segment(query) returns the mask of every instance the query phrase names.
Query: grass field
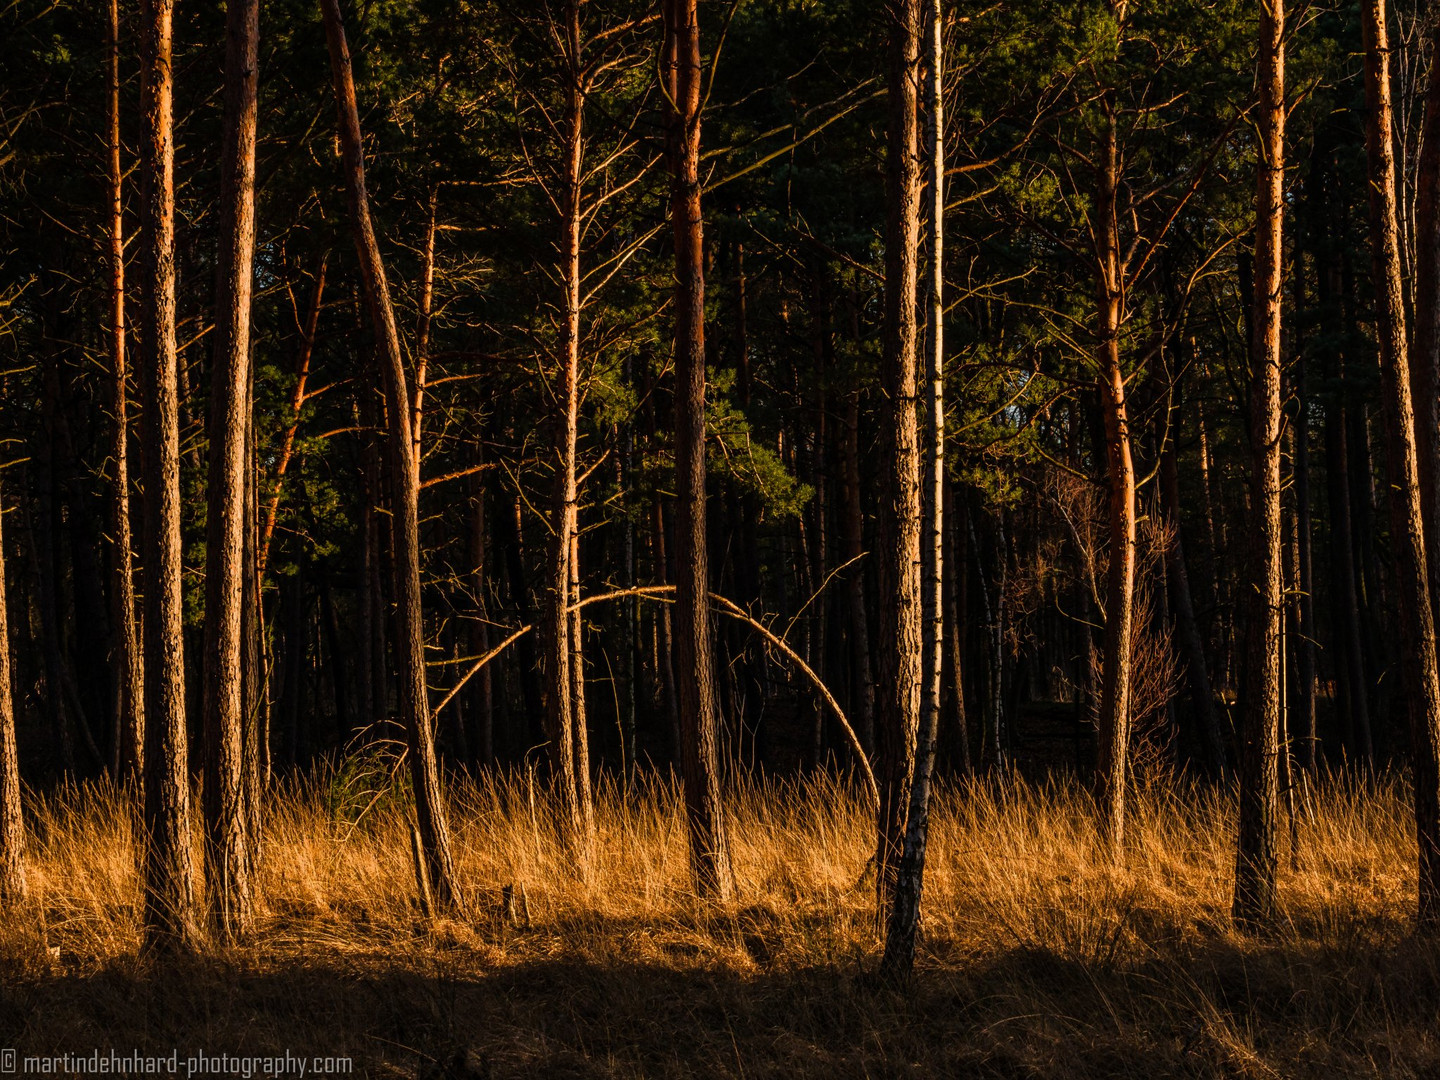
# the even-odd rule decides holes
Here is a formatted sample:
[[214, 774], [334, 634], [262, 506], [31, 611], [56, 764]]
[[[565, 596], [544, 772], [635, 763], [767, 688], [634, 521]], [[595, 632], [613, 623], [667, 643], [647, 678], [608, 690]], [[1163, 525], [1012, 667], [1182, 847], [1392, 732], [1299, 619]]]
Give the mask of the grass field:
[[[740, 898], [726, 908], [699, 904], [688, 892], [685, 835], [674, 788], [657, 780], [599, 790], [597, 860], [583, 882], [554, 843], [546, 800], [523, 776], [450, 783], [461, 876], [471, 889], [467, 920], [427, 924], [416, 912], [404, 796], [351, 769], [277, 792], [269, 807], [260, 884], [263, 919], [253, 942], [153, 965], [138, 959], [133, 839], [124, 801], [105, 788], [71, 788], [31, 801], [30, 903], [0, 927], [0, 1044], [25, 1054], [180, 1053], [349, 1056], [356, 1074], [413, 1077], [629, 1076], [1440, 1077], [1440, 946], [1413, 933], [1414, 841], [1403, 782], [1322, 781], [1298, 816], [1296, 850], [1284, 849], [1281, 890], [1285, 926], [1270, 939], [1237, 934], [1228, 917], [1233, 827], [1232, 799], [1207, 788], [1161, 784], [1136, 793], [1125, 868], [1113, 869], [1100, 854], [1085, 792], [1063, 783], [1036, 787], [1014, 779], [939, 789], [926, 888], [924, 932], [915, 986], [903, 993], [876, 986], [868, 975], [879, 959], [865, 868], [871, 832], [859, 795], [835, 780], [738, 786], [731, 798]], [[525, 897], [508, 919], [502, 889]]]

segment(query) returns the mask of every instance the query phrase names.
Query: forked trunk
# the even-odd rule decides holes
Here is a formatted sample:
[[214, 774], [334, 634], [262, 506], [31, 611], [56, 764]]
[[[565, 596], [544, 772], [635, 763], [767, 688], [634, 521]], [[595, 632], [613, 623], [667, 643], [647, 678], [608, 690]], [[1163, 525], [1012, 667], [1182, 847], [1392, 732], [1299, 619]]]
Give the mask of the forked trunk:
[[399, 705], [406, 732], [418, 828], [428, 877], [438, 914], [458, 910], [461, 906], [434, 742], [427, 689], [420, 573], [420, 546], [418, 525], [419, 477], [414, 458], [410, 411], [412, 406], [385, 269], [371, 220], [365, 183], [363, 148], [349, 54], [337, 0], [321, 0], [333, 77], [351, 222], [368, 304], [377, 338], [387, 409], [394, 580], [396, 608], [396, 656], [399, 669]]

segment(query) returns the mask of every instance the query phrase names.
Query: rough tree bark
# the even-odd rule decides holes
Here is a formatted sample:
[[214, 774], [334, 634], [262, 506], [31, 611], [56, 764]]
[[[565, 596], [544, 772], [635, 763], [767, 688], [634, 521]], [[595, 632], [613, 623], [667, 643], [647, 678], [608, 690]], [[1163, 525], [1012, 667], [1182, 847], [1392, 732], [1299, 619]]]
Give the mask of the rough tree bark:
[[1426, 549], [1406, 333], [1398, 222], [1395, 201], [1396, 181], [1392, 129], [1388, 35], [1384, 0], [1366, 0], [1362, 13], [1364, 35], [1371, 246], [1376, 295], [1377, 334], [1380, 346], [1382, 394], [1387, 443], [1392, 535], [1403, 647], [1402, 667], [1411, 716], [1419, 875], [1419, 919], [1424, 926], [1440, 923], [1440, 739], [1440, 679]]
[[1285, 86], [1283, 37], [1285, 20], [1283, 0], [1261, 0], [1257, 76], [1259, 99], [1256, 114], [1258, 145], [1249, 429], [1251, 458], [1249, 567], [1246, 591], [1247, 652], [1239, 796], [1239, 829], [1232, 913], [1237, 923], [1252, 928], [1269, 927], [1275, 916], [1279, 803], [1282, 583], [1281, 481], [1282, 425], [1281, 388], [1281, 319], [1283, 260]]
[[459, 910], [461, 904], [435, 750], [426, 679], [418, 520], [419, 475], [415, 467], [410, 412], [412, 405], [385, 269], [371, 220], [365, 181], [363, 151], [351, 62], [337, 0], [321, 0], [333, 78], [351, 223], [367, 301], [378, 342], [387, 409], [394, 579], [396, 606], [396, 656], [399, 669], [399, 705], [406, 732], [421, 847], [437, 913]]
[[28, 893], [24, 863], [25, 837], [21, 805], [13, 694], [3, 538], [3, 528], [0, 528], [0, 909], [23, 901]]
[[175, 325], [174, 206], [171, 48], [173, 0], [143, 0], [140, 19], [141, 83], [141, 179], [142, 357], [141, 361], [145, 595], [144, 636], [146, 742], [145, 751], [143, 921], [147, 949], [162, 951], [195, 946], [199, 937], [195, 908], [185, 696], [180, 489], [179, 411]]
[[[1429, 5], [1429, 44], [1430, 62], [1416, 190], [1416, 247], [1414, 356], [1411, 371], [1412, 396], [1416, 406], [1416, 443], [1432, 615], [1440, 618], [1440, 5], [1433, 0]], [[1433, 745], [1427, 746], [1421, 728], [1416, 725], [1415, 753], [1418, 802], [1422, 797], [1433, 808], [1440, 799], [1440, 763], [1436, 763]], [[1438, 918], [1434, 909], [1440, 885], [1430, 884], [1430, 920]], [[1440, 816], [1440, 808], [1426, 811], [1432, 820]], [[1429, 843], [1437, 842], [1433, 832]]]
[[666, 60], [670, 104], [671, 213], [674, 236], [676, 281], [674, 418], [676, 486], [675, 538], [674, 672], [679, 718], [682, 763], [693, 866], [700, 894], [723, 900], [733, 894], [734, 882], [727, 823], [720, 791], [718, 737], [709, 592], [706, 526], [705, 424], [704, 265], [700, 164], [702, 85], [697, 0], [665, 0]]
[[881, 378], [883, 396], [878, 568], [880, 602], [878, 627], [879, 673], [876, 698], [877, 778], [881, 789], [876, 858], [877, 910], [883, 918], [893, 893], [903, 843], [919, 720], [921, 687], [920, 463], [917, 412], [917, 296], [921, 177], [917, 129], [921, 33], [920, 0], [893, 0], [888, 4], [889, 32], [884, 330]]
[[926, 437], [923, 503], [921, 608], [922, 632], [922, 689], [914, 774], [909, 791], [906, 827], [887, 930], [882, 970], [892, 981], [906, 981], [912, 973], [923, 886], [932, 777], [942, 704], [942, 678], [944, 671], [945, 562], [944, 557], [945, 454], [943, 256], [945, 188], [943, 89], [943, 14], [940, 0], [929, 0], [926, 27], [929, 50], [925, 92], [930, 205], [929, 235], [928, 346], [926, 353]]
[[205, 740], [204, 806], [208, 900], [214, 928], [225, 938], [247, 934], [253, 917], [248, 820], [244, 803], [243, 730], [245, 698], [242, 665], [247, 430], [250, 407], [250, 326], [255, 230], [255, 166], [258, 76], [259, 0], [227, 0], [224, 131], [222, 137], [220, 250], [218, 260], [209, 424], [210, 456], [207, 501], [206, 590], [203, 705]]

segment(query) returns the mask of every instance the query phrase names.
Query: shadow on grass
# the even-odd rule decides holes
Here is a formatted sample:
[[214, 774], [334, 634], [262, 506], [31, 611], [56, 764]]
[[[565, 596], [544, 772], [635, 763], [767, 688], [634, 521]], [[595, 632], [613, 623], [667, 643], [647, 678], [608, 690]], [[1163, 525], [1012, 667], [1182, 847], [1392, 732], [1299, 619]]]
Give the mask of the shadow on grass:
[[426, 933], [368, 948], [341, 941], [254, 947], [218, 956], [145, 965], [130, 957], [84, 971], [39, 951], [0, 958], [0, 1044], [25, 1054], [178, 1053], [181, 1077], [191, 1054], [282, 1055], [313, 1057], [350, 1057], [355, 1075], [457, 1080], [485, 1077], [773, 1076], [794, 1077], [1440, 1077], [1440, 951], [1434, 942], [1407, 938], [1327, 947], [1218, 938], [1182, 953], [1096, 962], [1020, 948], [967, 959], [936, 941], [913, 988], [903, 994], [874, 987], [859, 963], [822, 966], [721, 962], [700, 955], [626, 960], [623, 944], [637, 929], [627, 922], [600, 930], [613, 947], [605, 959], [575, 955], [554, 935], [517, 933], [503, 950], [475, 935], [446, 938]]

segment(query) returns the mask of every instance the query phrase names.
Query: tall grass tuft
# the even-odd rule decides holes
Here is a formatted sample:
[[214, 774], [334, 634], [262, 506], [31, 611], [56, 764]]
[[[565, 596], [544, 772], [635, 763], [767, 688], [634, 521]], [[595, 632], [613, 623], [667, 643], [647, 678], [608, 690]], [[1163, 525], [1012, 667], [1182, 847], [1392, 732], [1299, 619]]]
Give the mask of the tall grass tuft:
[[277, 784], [268, 795], [258, 877], [260, 927], [252, 940], [156, 968], [138, 960], [136, 828], [127, 794], [106, 783], [65, 785], [27, 800], [32, 899], [0, 925], [0, 1040], [40, 1052], [201, 1044], [233, 1052], [293, 1049], [352, 1055], [360, 1070], [409, 1075], [627, 1075], [1440, 1076], [1440, 952], [1414, 934], [1415, 842], [1406, 781], [1322, 774], [1297, 800], [1291, 851], [1288, 820], [1281, 862], [1281, 924], [1266, 938], [1239, 935], [1229, 922], [1235, 807], [1229, 791], [1184, 779], [1151, 781], [1135, 793], [1125, 861], [1117, 868], [1101, 846], [1088, 793], [1068, 778], [1033, 782], [1011, 774], [939, 785], [935, 797], [917, 983], [903, 993], [872, 984], [878, 945], [869, 857], [874, 831], [861, 789], [838, 776], [739, 779], [728, 793], [739, 896], [728, 907], [699, 903], [691, 892], [682, 801], [674, 778], [653, 772], [598, 781], [595, 860], [582, 875], [558, 838], [556, 807], [540, 774], [524, 770], [448, 778], [466, 919], [433, 923], [420, 917], [411, 862], [406, 772], [377, 750]]

